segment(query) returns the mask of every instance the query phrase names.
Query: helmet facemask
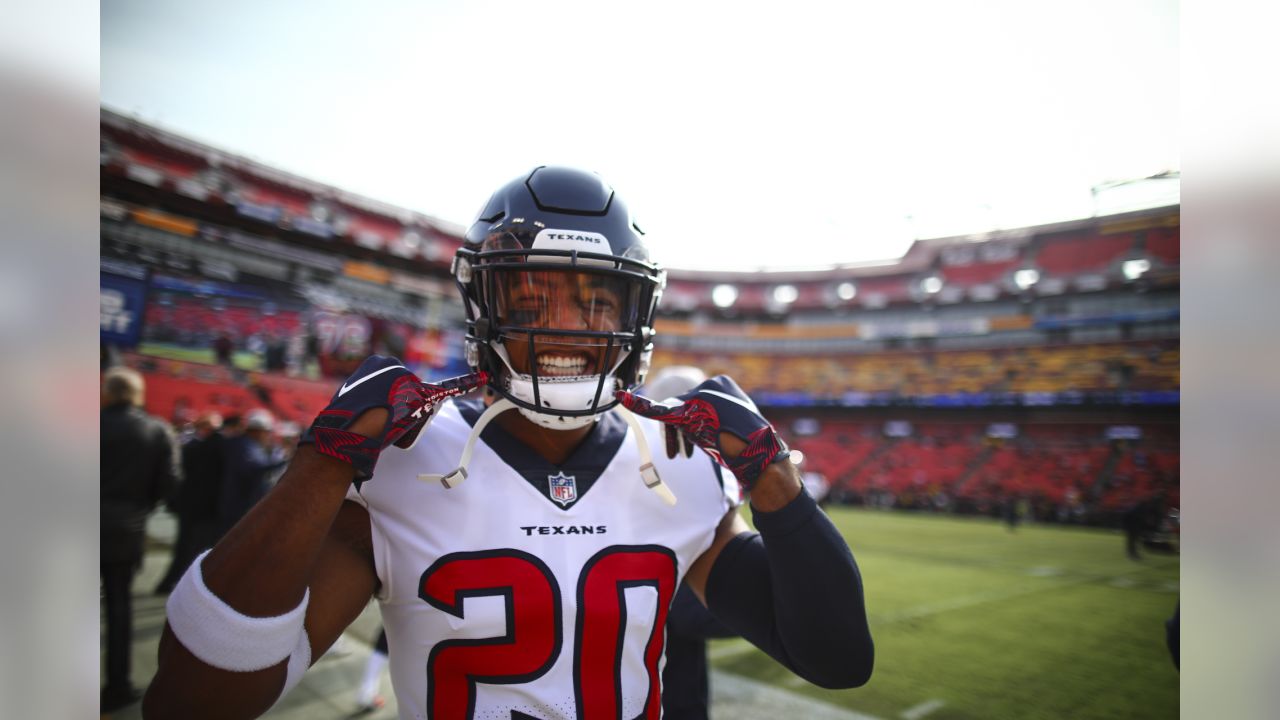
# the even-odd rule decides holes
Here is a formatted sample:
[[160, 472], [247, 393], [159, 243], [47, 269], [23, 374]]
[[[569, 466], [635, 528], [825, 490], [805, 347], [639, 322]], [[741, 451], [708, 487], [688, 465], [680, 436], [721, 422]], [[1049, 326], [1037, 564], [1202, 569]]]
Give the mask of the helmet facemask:
[[661, 272], [647, 263], [604, 255], [555, 250], [548, 251], [500, 249], [471, 253], [459, 251], [459, 264], [467, 264], [466, 274], [473, 276], [466, 296], [478, 306], [467, 310], [476, 319], [468, 323], [477, 367], [486, 367], [497, 379], [492, 388], [515, 404], [526, 418], [543, 427], [564, 430], [587, 426], [598, 415], [617, 405], [612, 393], [641, 382], [652, 351], [650, 320], [663, 280]]

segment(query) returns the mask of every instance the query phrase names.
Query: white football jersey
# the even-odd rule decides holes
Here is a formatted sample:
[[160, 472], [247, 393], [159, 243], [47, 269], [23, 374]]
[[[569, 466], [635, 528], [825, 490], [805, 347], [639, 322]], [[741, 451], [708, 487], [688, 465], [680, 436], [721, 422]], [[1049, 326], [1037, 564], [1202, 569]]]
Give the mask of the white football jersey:
[[720, 519], [741, 500], [735, 478], [717, 468], [705, 453], [668, 460], [660, 424], [641, 418], [659, 475], [679, 499], [673, 508], [642, 484], [637, 445], [618, 409], [603, 416], [565, 465], [555, 467], [492, 423], [477, 441], [466, 481], [451, 489], [418, 479], [420, 473], [446, 474], [456, 466], [481, 406], [473, 401], [445, 405], [412, 450], [387, 449], [380, 458], [375, 478], [348, 494], [370, 512], [381, 609], [388, 636], [392, 679], [402, 718], [501, 720], [520, 719], [659, 718], [666, 611], [690, 564], [709, 547]]

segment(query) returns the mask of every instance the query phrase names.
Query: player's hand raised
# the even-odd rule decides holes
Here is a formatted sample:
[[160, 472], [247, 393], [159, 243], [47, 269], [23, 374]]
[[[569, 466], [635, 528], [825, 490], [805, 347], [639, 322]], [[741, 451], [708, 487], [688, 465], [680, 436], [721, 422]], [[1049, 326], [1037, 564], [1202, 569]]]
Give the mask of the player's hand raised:
[[675, 398], [679, 403], [669, 405], [626, 391], [619, 391], [614, 395], [622, 405], [632, 412], [665, 423], [668, 458], [683, 451], [686, 456], [691, 455], [693, 446], [701, 447], [719, 463], [731, 470], [744, 489], [751, 490], [763, 471], [772, 463], [789, 457], [789, 451], [770, 423], [765, 420], [754, 403], [730, 377], [719, 375], [703, 382], [689, 392]]
[[410, 447], [447, 399], [487, 384], [489, 377], [486, 372], [478, 372], [432, 384], [423, 382], [394, 357], [374, 355], [366, 359], [338, 390], [300, 439], [299, 444], [312, 443], [317, 451], [352, 465], [356, 469], [355, 479], [358, 484], [371, 478], [380, 452], [392, 444], [404, 448]]

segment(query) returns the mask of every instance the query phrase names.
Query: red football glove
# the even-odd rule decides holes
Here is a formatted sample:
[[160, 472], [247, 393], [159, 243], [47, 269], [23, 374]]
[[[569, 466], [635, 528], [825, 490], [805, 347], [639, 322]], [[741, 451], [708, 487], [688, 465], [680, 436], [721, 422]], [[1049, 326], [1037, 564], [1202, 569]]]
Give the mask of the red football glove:
[[[392, 444], [404, 448], [411, 446], [418, 435], [447, 399], [487, 384], [489, 377], [486, 372], [478, 372], [434, 384], [424, 383], [396, 358], [374, 355], [366, 359], [338, 390], [301, 438], [299, 444], [314, 444], [317, 451], [352, 465], [356, 471], [355, 480], [357, 484], [370, 479], [381, 451]], [[388, 411], [388, 419], [379, 435], [368, 437], [352, 432], [347, 429], [367, 411], [381, 407]]]
[[[750, 491], [769, 464], [789, 457], [789, 451], [770, 423], [764, 419], [752, 401], [730, 377], [721, 374], [703, 382], [689, 392], [678, 397], [682, 404], [671, 406], [661, 405], [648, 398], [625, 391], [616, 392], [615, 396], [622, 405], [634, 413], [665, 423], [668, 457], [674, 457], [682, 446], [688, 456], [694, 445], [702, 448], [718, 462], [732, 471], [743, 488]], [[726, 432], [747, 443], [746, 448], [734, 458], [727, 458], [720, 444], [721, 432]]]

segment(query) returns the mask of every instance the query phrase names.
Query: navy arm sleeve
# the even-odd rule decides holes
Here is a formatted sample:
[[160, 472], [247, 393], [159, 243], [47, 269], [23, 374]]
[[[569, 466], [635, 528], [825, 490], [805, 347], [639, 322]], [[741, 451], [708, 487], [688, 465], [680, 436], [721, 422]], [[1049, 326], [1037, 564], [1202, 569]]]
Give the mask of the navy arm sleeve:
[[874, 649], [866, 615], [861, 578], [853, 556], [842, 536], [808, 493], [803, 490], [797, 498], [775, 512], [752, 512], [759, 533], [744, 533], [731, 540], [717, 558], [709, 574], [706, 589], [708, 608], [725, 624], [805, 680], [824, 688], [847, 688], [865, 685], [873, 671]]

